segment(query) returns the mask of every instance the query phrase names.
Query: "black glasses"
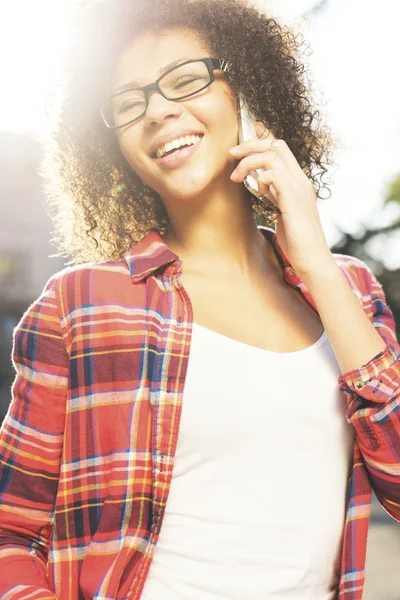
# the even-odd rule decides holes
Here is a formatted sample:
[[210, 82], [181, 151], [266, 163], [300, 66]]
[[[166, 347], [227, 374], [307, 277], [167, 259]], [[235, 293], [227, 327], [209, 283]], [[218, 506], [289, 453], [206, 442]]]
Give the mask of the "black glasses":
[[226, 61], [210, 57], [188, 60], [169, 70], [160, 77], [153, 83], [141, 88], [128, 89], [118, 92], [101, 107], [101, 113], [106, 126], [113, 129], [121, 128], [136, 121], [145, 115], [148, 105], [150, 92], [157, 91], [168, 100], [181, 100], [198, 93], [210, 85], [214, 80], [214, 70], [218, 69], [227, 72], [229, 67]]

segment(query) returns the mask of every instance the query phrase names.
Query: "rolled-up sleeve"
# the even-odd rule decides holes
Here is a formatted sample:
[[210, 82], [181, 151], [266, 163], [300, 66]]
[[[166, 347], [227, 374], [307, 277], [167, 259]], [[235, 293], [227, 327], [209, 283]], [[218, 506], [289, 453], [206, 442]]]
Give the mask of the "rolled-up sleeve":
[[49, 587], [47, 575], [47, 562], [59, 476], [63, 442], [69, 359], [60, 324], [57, 299], [57, 278], [53, 277], [48, 283], [39, 299], [26, 311], [14, 333], [13, 358], [16, 375], [12, 389], [12, 400], [0, 432], [0, 597], [18, 599], [23, 598], [48, 599], [56, 597]]
[[396, 335], [396, 328], [392, 312], [388, 305], [381, 284], [363, 262], [363, 274], [368, 280], [369, 298], [365, 308], [369, 315], [374, 326], [386, 344], [385, 349], [360, 368], [342, 374], [339, 380], [339, 388], [347, 396], [347, 418], [355, 427], [358, 442], [376, 494], [382, 505], [393, 518], [400, 521], [400, 348]]

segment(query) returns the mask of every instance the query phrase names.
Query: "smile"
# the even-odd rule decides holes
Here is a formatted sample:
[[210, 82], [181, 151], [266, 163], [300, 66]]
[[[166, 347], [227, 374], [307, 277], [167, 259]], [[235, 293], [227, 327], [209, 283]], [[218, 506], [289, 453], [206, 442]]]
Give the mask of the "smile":
[[193, 146], [197, 141], [201, 139], [202, 136], [198, 135], [186, 135], [188, 136], [183, 136], [171, 141], [166, 143], [161, 146], [156, 150], [155, 155], [157, 158], [161, 158], [165, 155], [170, 154], [179, 149], [183, 147]]
[[155, 159], [158, 164], [168, 168], [175, 168], [181, 166], [196, 150], [204, 136], [195, 134], [197, 135], [183, 136], [165, 144], [158, 149], [154, 154]]

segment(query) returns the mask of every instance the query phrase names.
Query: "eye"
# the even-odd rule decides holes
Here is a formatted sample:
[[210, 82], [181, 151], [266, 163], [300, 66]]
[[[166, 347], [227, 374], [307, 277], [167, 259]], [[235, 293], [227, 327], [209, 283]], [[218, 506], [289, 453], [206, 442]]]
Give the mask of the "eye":
[[176, 81], [174, 87], [176, 88], [180, 88], [185, 86], [198, 80], [199, 80], [199, 77], [193, 76], [185, 76], [187, 77], [182, 77]]
[[128, 110], [136, 107], [144, 103], [143, 102], [142, 100], [136, 100], [130, 99], [123, 102], [123, 103], [118, 106], [118, 113], [122, 113]]

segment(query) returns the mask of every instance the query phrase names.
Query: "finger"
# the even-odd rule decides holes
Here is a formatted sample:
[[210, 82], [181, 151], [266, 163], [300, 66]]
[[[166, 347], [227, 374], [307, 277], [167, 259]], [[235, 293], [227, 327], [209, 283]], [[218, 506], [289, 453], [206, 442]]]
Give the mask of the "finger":
[[263, 178], [259, 177], [257, 182], [258, 188], [258, 196], [261, 200], [266, 198], [273, 204], [269, 208], [275, 207], [278, 213], [280, 213], [277, 191], [274, 186], [274, 174], [268, 171], [263, 173]]
[[278, 206], [282, 198], [288, 198], [293, 196], [293, 189], [291, 184], [285, 176], [285, 173], [277, 169], [270, 169], [260, 173], [257, 181], [263, 185], [268, 186], [269, 190], [268, 197]]
[[258, 194], [257, 194], [260, 199], [265, 197], [268, 198], [277, 208], [277, 203], [276, 192], [272, 185], [270, 186], [258, 181]]
[[264, 129], [259, 130], [260, 134], [230, 149], [229, 151], [233, 156], [237, 157], [244, 156], [250, 152], [257, 152], [264, 151], [269, 148], [270, 148], [275, 138], [270, 130], [264, 128]]
[[289, 169], [300, 175], [304, 175], [304, 172], [301, 168], [297, 160], [284, 140], [275, 138], [273, 136], [270, 138], [260, 139], [254, 138], [230, 149], [230, 154], [235, 158], [239, 160], [249, 154], [253, 154], [265, 152], [269, 150], [276, 153], [286, 164]]
[[[237, 182], [243, 181], [250, 172], [259, 169], [265, 170], [272, 169], [278, 169], [287, 171], [287, 167], [279, 157], [275, 153], [269, 152], [263, 152], [265, 153], [252, 154], [241, 159], [235, 170], [233, 172], [231, 176], [231, 180]], [[289, 178], [289, 173], [286, 174]]]
[[272, 140], [265, 139], [261, 140], [254, 138], [250, 140], [230, 149], [229, 151], [231, 155], [235, 158], [240, 159], [250, 154], [255, 154], [268, 151], [272, 149]]
[[268, 187], [273, 186], [275, 186], [275, 190], [276, 188], [275, 184], [277, 183], [279, 172], [276, 171], [272, 169], [264, 171], [258, 175], [258, 182], [262, 183], [263, 185]]
[[295, 172], [300, 170], [304, 176], [304, 172], [301, 168], [296, 158], [290, 149], [287, 143], [282, 139], [274, 139], [271, 145], [271, 149], [279, 155], [289, 168], [295, 170]]

